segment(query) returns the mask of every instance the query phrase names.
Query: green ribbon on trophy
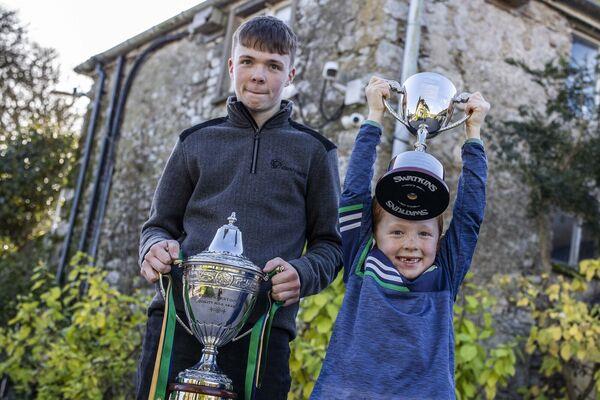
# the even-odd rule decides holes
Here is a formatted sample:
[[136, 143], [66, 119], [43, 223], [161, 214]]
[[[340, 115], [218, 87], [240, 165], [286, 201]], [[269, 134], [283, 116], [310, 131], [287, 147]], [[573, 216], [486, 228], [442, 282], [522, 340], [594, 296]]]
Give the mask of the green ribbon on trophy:
[[[262, 375], [262, 366], [267, 356], [268, 345], [272, 322], [277, 311], [285, 303], [280, 301], [272, 303], [269, 293], [269, 307], [266, 313], [261, 316], [252, 329], [248, 357], [245, 382], [245, 399], [250, 400], [254, 399], [255, 389], [260, 387]], [[277, 273], [281, 272], [284, 269], [280, 266], [267, 274], [266, 278], [271, 279]]]
[[[154, 400], [165, 400], [171, 357], [176, 318], [176, 313], [172, 291], [172, 279], [170, 275], [166, 275], [168, 282], [167, 288], [163, 292], [165, 303], [163, 321], [159, 343], [150, 391], [149, 399]], [[163, 275], [159, 274], [160, 283], [162, 289], [162, 281]]]

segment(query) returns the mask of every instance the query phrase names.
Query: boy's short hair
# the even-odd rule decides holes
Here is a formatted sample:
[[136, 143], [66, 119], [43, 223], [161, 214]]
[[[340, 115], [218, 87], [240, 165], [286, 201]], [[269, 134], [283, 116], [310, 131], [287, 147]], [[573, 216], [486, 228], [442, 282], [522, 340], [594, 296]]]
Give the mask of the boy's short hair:
[[232, 55], [237, 44], [256, 50], [290, 56], [290, 67], [294, 62], [295, 54], [297, 47], [297, 37], [290, 27], [281, 20], [272, 16], [257, 16], [243, 23], [235, 32], [233, 36], [232, 47]]
[[[373, 197], [372, 202], [373, 229], [374, 232], [376, 227], [377, 226], [385, 214], [390, 214], [382, 208], [379, 204], [375, 197]], [[439, 240], [442, 236], [444, 223], [443, 218], [443, 214], [441, 214], [436, 217], [439, 232], [438, 245], [438, 249], [440, 244]]]

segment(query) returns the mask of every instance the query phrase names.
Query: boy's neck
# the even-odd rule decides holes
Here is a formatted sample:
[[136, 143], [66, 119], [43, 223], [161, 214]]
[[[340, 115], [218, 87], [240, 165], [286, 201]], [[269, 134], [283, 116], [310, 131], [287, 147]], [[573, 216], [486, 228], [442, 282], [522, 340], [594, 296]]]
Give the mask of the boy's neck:
[[264, 124], [266, 122], [272, 117], [279, 111], [281, 107], [280, 102], [279, 104], [271, 109], [265, 111], [257, 112], [251, 110], [247, 110], [249, 111], [257, 126], [260, 129]]

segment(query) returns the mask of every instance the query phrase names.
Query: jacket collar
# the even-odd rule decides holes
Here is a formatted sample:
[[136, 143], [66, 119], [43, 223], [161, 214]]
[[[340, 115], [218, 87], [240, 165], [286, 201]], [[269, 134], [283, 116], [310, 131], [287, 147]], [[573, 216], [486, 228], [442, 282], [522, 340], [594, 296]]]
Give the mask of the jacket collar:
[[[234, 125], [242, 127], [249, 127], [256, 128], [256, 123], [245, 105], [234, 96], [230, 96], [227, 101], [227, 108], [228, 116]], [[268, 120], [267, 120], [261, 129], [280, 127], [288, 123], [292, 113], [293, 103], [287, 100], [282, 100], [279, 111]]]

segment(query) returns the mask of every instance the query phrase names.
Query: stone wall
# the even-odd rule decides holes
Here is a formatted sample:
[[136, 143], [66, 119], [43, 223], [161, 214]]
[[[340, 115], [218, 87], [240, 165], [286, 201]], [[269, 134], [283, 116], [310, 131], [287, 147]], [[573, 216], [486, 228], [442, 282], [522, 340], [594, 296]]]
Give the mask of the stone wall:
[[[109, 203], [103, 225], [98, 263], [114, 271], [112, 278], [125, 288], [145, 285], [138, 276], [137, 251], [140, 226], [147, 216], [153, 192], [161, 171], [180, 132], [191, 125], [224, 114], [225, 102], [216, 103], [218, 77], [223, 61], [224, 31], [209, 40], [198, 34], [171, 44], [151, 55], [140, 70], [131, 90], [124, 115]], [[506, 58], [515, 58], [537, 67], [560, 54], [568, 56], [571, 39], [571, 29], [565, 17], [537, 0], [515, 9], [503, 7], [484, 0], [470, 1], [427, 1], [423, 15], [419, 70], [439, 72], [449, 77], [460, 90], [481, 91], [492, 104], [491, 118], [498, 121], [514, 115], [520, 104], [544, 104], [543, 93], [519, 69], [506, 63]], [[297, 111], [296, 118], [311, 126], [319, 126], [324, 122], [317, 109], [322, 82], [321, 73], [325, 60], [339, 61], [342, 82], [360, 78], [366, 82], [372, 74], [400, 79], [408, 0], [369, 0], [360, 2], [336, 0], [298, 0], [294, 28], [301, 42], [297, 60], [297, 79], [302, 115]], [[533, 266], [537, 257], [539, 242], [537, 227], [526, 216], [527, 188], [515, 181], [515, 177], [500, 170], [494, 154], [489, 152], [490, 174], [487, 215], [473, 266], [478, 280], [489, 280], [493, 274]], [[429, 150], [444, 162], [446, 167], [449, 185], [454, 192], [460, 167], [460, 146], [463, 136], [462, 130], [454, 130], [430, 141]], [[321, 131], [338, 145], [341, 177], [344, 173], [357, 129], [345, 130], [338, 120], [323, 127]], [[393, 122], [389, 117], [386, 122], [387, 135], [380, 149], [377, 174], [382, 172], [390, 157]], [[344, 114], [358, 112], [367, 115], [366, 104], [346, 108]], [[343, 99], [332, 91], [327, 99], [337, 105]], [[493, 132], [485, 129], [484, 141], [494, 141]]]

